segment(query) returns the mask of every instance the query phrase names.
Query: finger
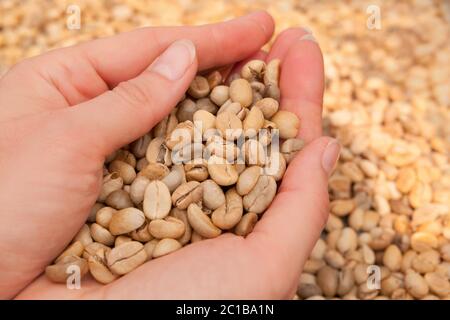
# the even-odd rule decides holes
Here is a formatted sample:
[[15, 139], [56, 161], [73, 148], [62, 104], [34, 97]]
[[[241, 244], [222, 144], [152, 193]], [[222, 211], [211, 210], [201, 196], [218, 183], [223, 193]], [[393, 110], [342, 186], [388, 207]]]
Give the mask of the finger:
[[300, 119], [301, 123], [299, 132], [299, 136], [307, 142], [311, 141], [321, 136], [322, 132], [322, 102], [324, 86], [324, 74], [322, 53], [319, 47], [310, 34], [306, 34], [301, 39], [297, 40], [293, 43], [285, 54], [281, 66], [280, 84], [281, 96], [281, 109], [287, 110], [295, 113]]
[[333, 138], [323, 137], [310, 142], [291, 163], [287, 170], [277, 195], [273, 202], [253, 231], [247, 238], [250, 245], [260, 248], [271, 248], [271, 250], [260, 250], [266, 255], [265, 260], [277, 265], [282, 265], [288, 275], [293, 276], [300, 272], [300, 268], [306, 260], [319, 236], [328, 216], [328, 192], [327, 183], [329, 175], [333, 170], [339, 154], [339, 144]]
[[256, 12], [246, 16], [221, 23], [199, 26], [167, 27], [159, 27], [143, 28], [111, 37], [88, 42], [76, 46], [53, 51], [42, 56], [31, 59], [48, 81], [60, 89], [71, 106], [94, 97], [124, 81], [131, 79], [137, 76], [159, 55], [173, 42], [179, 39], [189, 39], [194, 42], [197, 49], [200, 70], [221, 66], [239, 61], [257, 50], [269, 40], [273, 32], [274, 26], [271, 16], [265, 12]]
[[226, 84], [227, 82], [228, 84], [235, 74], [239, 74], [243, 66], [248, 62], [252, 60], [258, 59], [259, 60], [266, 60], [267, 54], [267, 52], [263, 50], [259, 50], [259, 51], [250, 56], [243, 60], [236, 63], [231, 70], [227, 78]]
[[276, 38], [268, 54], [267, 58], [267, 62], [268, 62], [274, 59], [278, 59], [283, 60], [291, 45], [295, 43], [299, 40], [305, 35], [311, 33], [311, 31], [305, 28], [290, 28], [281, 32]]
[[145, 134], [173, 108], [187, 89], [197, 70], [197, 63], [194, 44], [188, 40], [180, 40], [175, 42], [145, 70], [135, 78], [121, 83], [114, 89], [76, 107], [59, 110], [62, 119], [66, 124], [66, 133], [70, 136], [71, 134], [83, 143], [95, 148], [103, 156], [132, 141]]

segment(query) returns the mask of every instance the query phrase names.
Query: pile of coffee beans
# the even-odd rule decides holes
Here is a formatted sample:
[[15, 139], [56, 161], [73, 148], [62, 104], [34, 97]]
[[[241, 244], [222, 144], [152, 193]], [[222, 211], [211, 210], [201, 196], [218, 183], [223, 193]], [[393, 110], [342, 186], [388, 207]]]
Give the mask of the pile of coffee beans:
[[216, 70], [206, 76], [196, 75], [186, 94], [176, 107], [148, 133], [137, 140], [108, 156], [105, 162], [103, 184], [97, 200], [86, 222], [68, 247], [46, 270], [47, 277], [54, 282], [65, 282], [69, 274], [68, 268], [78, 267], [82, 276], [88, 272], [100, 283], [107, 284], [119, 277], [132, 271], [149, 260], [169, 254], [191, 243], [220, 236], [223, 232], [231, 232], [243, 237], [250, 233], [260, 217], [270, 205], [277, 192], [277, 183], [282, 179], [287, 165], [303, 146], [303, 141], [297, 138], [300, 122], [295, 114], [279, 109], [280, 92], [278, 82], [281, 62], [275, 58], [267, 64], [260, 60], [252, 60], [245, 64], [240, 73], [232, 75], [227, 86], [221, 73]]

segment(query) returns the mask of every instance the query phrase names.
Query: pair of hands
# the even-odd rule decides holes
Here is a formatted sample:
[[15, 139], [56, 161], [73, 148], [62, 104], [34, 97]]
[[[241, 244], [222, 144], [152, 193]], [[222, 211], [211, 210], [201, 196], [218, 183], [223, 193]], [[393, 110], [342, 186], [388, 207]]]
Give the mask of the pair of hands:
[[[274, 28], [272, 19], [267, 13], [258, 12], [224, 23], [193, 27], [147, 28], [54, 51], [19, 63], [0, 79], [0, 202], [2, 206], [0, 217], [0, 271], [0, 293], [3, 298], [128, 298], [194, 298], [289, 298], [293, 296], [303, 264], [319, 236], [328, 214], [327, 179], [339, 154], [339, 146], [332, 138], [321, 137], [321, 107], [324, 81], [322, 57], [319, 47], [303, 29], [289, 29], [280, 34], [269, 53], [258, 51], [271, 38]], [[68, 290], [65, 285], [51, 283], [41, 272], [65, 247], [84, 223], [100, 189], [103, 162], [106, 155], [146, 133], [175, 106], [198, 71], [234, 64], [234, 71], [249, 57], [282, 60], [280, 86], [282, 97], [281, 108], [295, 112], [301, 120], [300, 136], [309, 143], [290, 164], [276, 198], [254, 230], [246, 239], [230, 234], [192, 244], [170, 255], [146, 263], [131, 273], [106, 286], [99, 284], [89, 276], [84, 278], [80, 290]]]

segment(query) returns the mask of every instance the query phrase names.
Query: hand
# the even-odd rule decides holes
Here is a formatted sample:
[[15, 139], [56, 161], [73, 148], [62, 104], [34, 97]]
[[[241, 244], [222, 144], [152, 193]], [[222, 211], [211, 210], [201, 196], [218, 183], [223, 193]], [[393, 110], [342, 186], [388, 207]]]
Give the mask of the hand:
[[[103, 161], [107, 154], [144, 134], [170, 111], [186, 90], [197, 71], [230, 64], [243, 59], [258, 50], [273, 34], [273, 22], [266, 13], [257, 13], [230, 22], [202, 27], [147, 28], [65, 49], [56, 50], [39, 57], [24, 61], [10, 70], [0, 81], [0, 196], [3, 206], [0, 222], [0, 249], [4, 256], [0, 263], [0, 292], [6, 297], [12, 297], [22, 290], [18, 298], [286, 298], [293, 294], [302, 265], [319, 235], [327, 216], [327, 178], [337, 157], [339, 147], [328, 138], [317, 138], [321, 136], [321, 102], [323, 87], [323, 65], [319, 47], [314, 42], [299, 40], [306, 32], [299, 29], [287, 30], [277, 39], [266, 59], [281, 58], [285, 67], [281, 73], [282, 107], [296, 112], [302, 120], [301, 136], [310, 142], [290, 165], [278, 195], [251, 235], [244, 239], [230, 234], [190, 245], [172, 254], [150, 262], [107, 286], [100, 285], [89, 277], [83, 278], [81, 290], [68, 290], [65, 285], [54, 284], [40, 274], [70, 241], [84, 222], [100, 188]], [[179, 39], [191, 39], [196, 49], [186, 40], [174, 42]]]

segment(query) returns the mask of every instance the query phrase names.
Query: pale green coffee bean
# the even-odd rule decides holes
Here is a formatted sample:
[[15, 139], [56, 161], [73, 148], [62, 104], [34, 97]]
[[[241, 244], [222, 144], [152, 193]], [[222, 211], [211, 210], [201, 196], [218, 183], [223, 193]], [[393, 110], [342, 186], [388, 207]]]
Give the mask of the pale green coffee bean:
[[185, 100], [181, 102], [178, 106], [178, 110], [176, 114], [176, 116], [179, 122], [189, 121], [193, 121], [193, 115], [198, 109], [197, 104], [193, 101], [190, 99], [185, 99]]
[[115, 238], [114, 237], [107, 229], [103, 227], [96, 223], [92, 223], [90, 227], [91, 235], [94, 240], [107, 246], [112, 246], [114, 243]]
[[218, 114], [216, 120], [216, 127], [219, 131], [222, 136], [223, 137], [228, 140], [235, 140], [242, 135], [242, 123], [240, 119], [234, 114], [230, 112], [224, 112]]
[[201, 236], [205, 238], [213, 238], [218, 236], [221, 234], [221, 230], [213, 224], [211, 220], [202, 210], [197, 204], [193, 203], [188, 206], [187, 214], [189, 223], [195, 232]]
[[70, 245], [55, 259], [55, 263], [57, 263], [63, 259], [64, 257], [71, 256], [76, 256], [81, 257], [84, 251], [84, 245], [80, 242], [82, 241], [75, 241]]
[[265, 72], [264, 75], [264, 84], [267, 86], [273, 85], [279, 87], [280, 67], [281, 62], [280, 59], [272, 59], [266, 66]]
[[250, 166], [245, 169], [239, 176], [238, 181], [237, 179], [236, 189], [238, 193], [242, 196], [247, 195], [255, 186], [258, 181], [258, 180], [262, 173], [262, 168], [258, 166]]
[[279, 130], [280, 138], [285, 139], [295, 138], [297, 136], [300, 126], [300, 121], [297, 116], [293, 113], [285, 110], [279, 110], [270, 120], [276, 124]]
[[59, 263], [48, 266], [45, 269], [45, 273], [48, 279], [53, 282], [60, 283], [66, 283], [68, 277], [75, 271], [71, 268], [77, 268], [80, 272], [79, 274], [82, 278], [88, 271], [88, 265], [86, 260], [77, 256], [67, 256], [62, 259]]
[[173, 165], [171, 170], [170, 173], [161, 180], [168, 188], [170, 192], [173, 192], [177, 187], [186, 182], [184, 167], [181, 163], [180, 165]]
[[209, 174], [208, 172], [207, 165], [207, 161], [203, 159], [199, 158], [195, 159], [187, 162], [184, 166], [185, 173], [187, 181], [197, 181], [201, 182], [207, 179]]
[[216, 105], [220, 106], [224, 104], [229, 98], [229, 87], [224, 85], [221, 85], [217, 86], [211, 91], [210, 98]]
[[164, 137], [156, 137], [150, 142], [146, 151], [146, 158], [149, 163], [160, 163], [170, 167], [171, 163], [171, 153], [170, 149], [166, 146]]
[[85, 247], [92, 243], [93, 241], [90, 232], [89, 226], [86, 224], [84, 224], [75, 236], [73, 240], [73, 242], [80, 241], [83, 245]]
[[252, 98], [253, 93], [250, 84], [247, 80], [243, 79], [236, 79], [231, 82], [229, 92], [230, 97], [233, 102], [238, 102], [244, 107], [248, 107], [251, 105], [253, 97]]
[[138, 175], [134, 181], [132, 183], [130, 187], [130, 197], [135, 206], [143, 202], [145, 190], [149, 183], [150, 183], [150, 179], [142, 175]]
[[98, 197], [98, 201], [105, 201], [108, 196], [113, 192], [122, 188], [123, 186], [123, 180], [121, 176], [116, 172], [113, 172], [103, 177], [102, 187], [101, 188], [100, 193]]
[[108, 268], [106, 264], [106, 259], [105, 252], [102, 248], [95, 253], [95, 254], [90, 256], [88, 260], [88, 265], [90, 273], [96, 281], [103, 284], [107, 284], [112, 282], [119, 277], [112, 273]]
[[140, 171], [138, 176], [143, 176], [147, 178], [151, 181], [156, 180], [161, 180], [166, 176], [168, 175], [170, 171], [168, 167], [165, 165], [161, 163], [149, 163], [147, 166]]
[[171, 196], [169, 191], [167, 187], [163, 182], [156, 180], [150, 183], [147, 187], [145, 191], [143, 203], [143, 207], [145, 216], [151, 220], [156, 219], [161, 219], [165, 217], [169, 214], [171, 207]]
[[185, 209], [192, 203], [196, 203], [200, 202], [202, 198], [203, 190], [202, 185], [197, 181], [189, 181], [179, 186], [173, 193], [171, 198], [173, 205], [179, 209]]
[[235, 167], [224, 159], [213, 155], [208, 160], [208, 171], [211, 178], [219, 185], [224, 186], [228, 186], [236, 183], [238, 178], [238, 174]]
[[[149, 144], [152, 139], [151, 135], [152, 134], [148, 133], [136, 140], [131, 144], [131, 150], [135, 157], [140, 158], [144, 157], [146, 154], [147, 149]], [[136, 163], [136, 167], [137, 169], [137, 165]]]
[[109, 228], [109, 225], [113, 215], [117, 212], [117, 210], [111, 207], [104, 207], [97, 212], [96, 219], [96, 223], [100, 225], [105, 228]]
[[188, 221], [187, 215], [187, 211], [185, 210], [181, 210], [177, 208], [173, 208], [170, 213], [170, 216], [174, 217], [180, 220], [184, 223], [185, 229], [184, 233], [178, 238], [176, 240], [180, 242], [181, 246], [186, 244], [190, 241], [192, 234], [192, 229]]
[[237, 235], [245, 237], [252, 232], [258, 220], [258, 216], [257, 214], [252, 212], [247, 212], [249, 213], [244, 214], [239, 222], [236, 226], [233, 232]]
[[248, 211], [254, 212], [261, 215], [264, 211], [268, 208], [274, 197], [276, 192], [277, 186], [274, 178], [270, 176], [261, 175], [253, 189], [247, 194], [243, 198], [244, 208]]
[[156, 219], [151, 221], [148, 226], [148, 229], [151, 235], [157, 239], [169, 238], [176, 239], [181, 237], [185, 233], [186, 228], [184, 224], [181, 220], [171, 216], [169, 216], [163, 219]]
[[112, 172], [117, 172], [118, 175], [123, 179], [123, 183], [125, 184], [129, 184], [135, 179], [136, 175], [136, 173], [134, 167], [127, 163], [123, 161], [119, 160], [113, 160], [109, 165], [109, 172], [114, 173]]
[[166, 255], [175, 251], [181, 248], [182, 246], [177, 240], [169, 238], [165, 239], [161, 239], [155, 246], [152, 253], [153, 257], [154, 258], [156, 258]]
[[129, 193], [122, 189], [113, 192], [106, 198], [105, 203], [107, 205], [113, 208], [118, 210], [133, 206], [133, 202], [131, 200]]
[[215, 126], [216, 117], [214, 115], [207, 111], [201, 110], [197, 110], [194, 114], [193, 118], [194, 124], [199, 130], [202, 134], [208, 130], [214, 128]]
[[255, 103], [254, 107], [259, 108], [262, 112], [265, 119], [269, 119], [273, 117], [274, 114], [278, 111], [279, 107], [279, 102], [276, 100], [272, 98], [264, 98]]
[[114, 248], [107, 254], [106, 258], [108, 267], [114, 274], [121, 275], [128, 273], [132, 271], [141, 265], [147, 260], [147, 256], [143, 246], [140, 242], [134, 241], [129, 241], [131, 242], [126, 242]]
[[205, 97], [210, 93], [210, 89], [209, 84], [206, 78], [201, 76], [196, 76], [192, 82], [191, 83], [188, 89], [188, 94], [197, 99]]
[[263, 126], [265, 121], [264, 116], [261, 110], [258, 108], [252, 107], [243, 122], [243, 128], [245, 137], [252, 137], [256, 136], [259, 132], [259, 131]]
[[281, 152], [285, 158], [287, 163], [291, 163], [290, 162], [295, 156], [303, 147], [305, 144], [304, 140], [296, 138], [293, 138], [285, 140], [281, 146]]
[[144, 213], [138, 209], [130, 207], [131, 208], [126, 208], [118, 211], [114, 213], [112, 217], [109, 225], [109, 229], [112, 235], [118, 235], [125, 234], [137, 229], [144, 224], [145, 220]]
[[222, 189], [214, 180], [209, 179], [202, 182], [203, 192], [202, 205], [211, 210], [214, 210], [225, 204], [225, 195]]
[[242, 200], [241, 196], [237, 193], [235, 188], [231, 188], [225, 193], [226, 201], [225, 203], [214, 211], [211, 216], [212, 222], [218, 227], [223, 230], [228, 230], [236, 226], [241, 219], [243, 214], [243, 207]]
[[266, 64], [264, 61], [255, 59], [247, 62], [242, 68], [240, 73], [242, 78], [243, 78], [249, 81], [258, 80], [262, 80], [266, 68]]

